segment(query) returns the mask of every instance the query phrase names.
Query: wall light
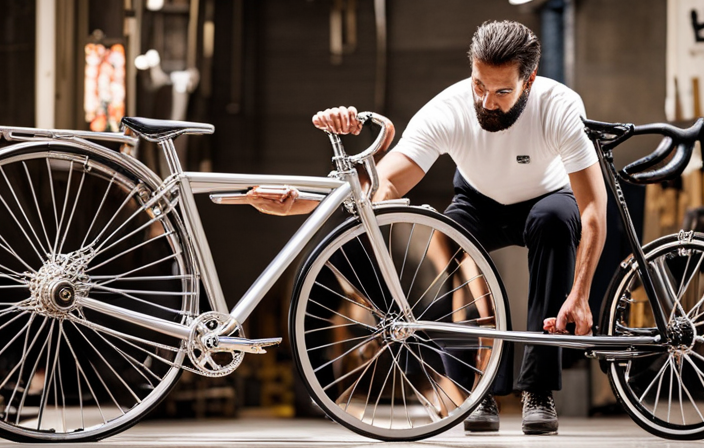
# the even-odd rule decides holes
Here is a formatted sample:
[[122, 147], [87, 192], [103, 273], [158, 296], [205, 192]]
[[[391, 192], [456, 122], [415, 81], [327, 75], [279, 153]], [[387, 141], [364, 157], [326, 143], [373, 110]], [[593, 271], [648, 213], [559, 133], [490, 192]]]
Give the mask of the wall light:
[[523, 4], [528, 3], [533, 0], [509, 0], [509, 3], [512, 5], [519, 5]]

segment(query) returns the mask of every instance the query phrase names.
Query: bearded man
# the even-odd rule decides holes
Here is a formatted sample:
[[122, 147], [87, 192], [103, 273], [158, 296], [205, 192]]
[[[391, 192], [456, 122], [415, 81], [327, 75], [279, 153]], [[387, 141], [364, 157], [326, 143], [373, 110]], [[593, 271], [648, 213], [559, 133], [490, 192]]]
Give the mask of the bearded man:
[[[454, 181], [454, 198], [444, 213], [462, 225], [489, 251], [512, 245], [527, 247], [530, 277], [527, 330], [565, 332], [568, 323], [575, 323], [575, 335], [585, 335], [591, 332], [592, 316], [588, 302], [591, 283], [606, 236], [606, 190], [594, 148], [584, 133], [580, 118], [586, 115], [581, 97], [569, 88], [553, 80], [537, 76], [541, 45], [532, 31], [519, 22], [485, 22], [474, 34], [468, 55], [471, 63], [471, 76], [449, 87], [430, 101], [412, 118], [397, 145], [378, 164], [380, 186], [373, 200], [399, 199], [418, 183], [440, 155], [448, 153], [457, 165]], [[523, 431], [527, 434], [557, 433], [558, 421], [551, 392], [561, 389], [561, 349], [557, 347], [526, 346], [518, 381], [513, 386], [510, 366], [499, 373], [491, 391], [464, 423], [466, 431], [499, 431], [499, 415], [493, 395], [509, 393], [514, 387], [523, 393]], [[354, 107], [340, 107], [318, 112], [312, 119], [317, 128], [340, 134], [358, 134], [361, 129]]]

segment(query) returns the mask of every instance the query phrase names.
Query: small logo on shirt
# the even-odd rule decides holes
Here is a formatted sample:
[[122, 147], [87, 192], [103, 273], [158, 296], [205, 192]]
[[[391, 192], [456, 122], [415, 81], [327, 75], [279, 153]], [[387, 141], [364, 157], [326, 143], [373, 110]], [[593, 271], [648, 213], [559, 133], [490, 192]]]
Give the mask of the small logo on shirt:
[[526, 164], [530, 163], [530, 156], [526, 155], [518, 155], [516, 158], [517, 162], [520, 164]]

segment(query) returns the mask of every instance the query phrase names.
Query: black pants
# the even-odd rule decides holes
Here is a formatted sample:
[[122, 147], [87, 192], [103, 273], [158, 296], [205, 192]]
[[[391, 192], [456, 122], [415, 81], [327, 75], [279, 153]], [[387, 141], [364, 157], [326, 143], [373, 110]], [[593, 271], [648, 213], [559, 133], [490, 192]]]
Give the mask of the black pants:
[[[513, 245], [528, 247], [529, 278], [527, 330], [532, 331], [542, 331], [544, 318], [556, 317], [572, 286], [575, 266], [576, 253], [581, 234], [581, 224], [579, 210], [573, 193], [569, 185], [557, 191], [524, 202], [508, 205], [501, 204], [481, 194], [469, 185], [457, 171], [454, 177], [455, 195], [445, 214], [466, 228], [488, 252]], [[540, 391], [561, 390], [561, 351], [560, 347], [530, 346], [525, 347], [521, 370], [516, 386], [518, 390]], [[509, 393], [513, 389], [512, 378], [512, 361], [511, 356], [506, 356], [493, 386], [494, 393], [498, 395]]]

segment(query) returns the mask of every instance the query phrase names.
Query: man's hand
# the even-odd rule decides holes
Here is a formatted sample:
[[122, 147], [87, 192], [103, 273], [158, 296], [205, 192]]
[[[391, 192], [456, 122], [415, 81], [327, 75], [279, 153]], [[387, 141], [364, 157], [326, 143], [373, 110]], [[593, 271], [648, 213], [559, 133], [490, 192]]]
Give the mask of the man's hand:
[[562, 306], [558, 314], [557, 318], [549, 318], [544, 320], [543, 329], [551, 333], [568, 334], [566, 327], [568, 323], [575, 323], [575, 335], [590, 335], [593, 322], [592, 318], [592, 314], [587, 301], [581, 298], [576, 294], [572, 293]]
[[314, 125], [319, 129], [338, 134], [347, 134], [351, 133], [357, 136], [361, 131], [362, 127], [362, 123], [358, 121], [356, 108], [351, 106], [348, 108], [344, 107], [326, 109], [325, 111], [321, 111], [314, 115], [312, 119]]
[[282, 188], [280, 191], [272, 192], [267, 191], [258, 187], [255, 187], [247, 192], [247, 197], [248, 203], [258, 210], [263, 213], [280, 216], [284, 216], [289, 214], [298, 197], [298, 191], [293, 188]]

